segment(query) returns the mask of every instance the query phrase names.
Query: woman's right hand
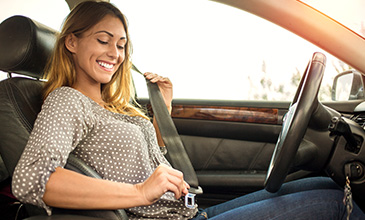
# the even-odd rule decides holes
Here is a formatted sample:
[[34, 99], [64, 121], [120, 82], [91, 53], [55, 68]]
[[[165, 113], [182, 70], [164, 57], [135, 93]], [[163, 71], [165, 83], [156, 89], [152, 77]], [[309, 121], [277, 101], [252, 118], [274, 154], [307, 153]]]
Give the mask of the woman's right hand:
[[159, 200], [162, 195], [169, 191], [174, 193], [177, 200], [182, 196], [187, 194], [190, 187], [183, 179], [183, 173], [164, 164], [160, 164], [153, 173], [145, 182], [135, 185], [137, 189], [141, 194], [143, 200], [145, 201], [146, 205], [150, 205]]

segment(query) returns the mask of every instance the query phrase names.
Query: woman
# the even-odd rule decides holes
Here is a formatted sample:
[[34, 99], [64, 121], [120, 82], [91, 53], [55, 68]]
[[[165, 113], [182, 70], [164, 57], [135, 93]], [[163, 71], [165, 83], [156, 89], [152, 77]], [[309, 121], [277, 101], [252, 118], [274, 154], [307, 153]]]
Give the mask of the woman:
[[[145, 218], [154, 219], [168, 218], [173, 219], [199, 219], [208, 217], [212, 219], [293, 218], [299, 215], [305, 218], [322, 215], [342, 218], [346, 212], [342, 202], [343, 193], [333, 183], [326, 180], [317, 180], [318, 184], [300, 186], [289, 184], [277, 194], [270, 194], [262, 191], [198, 212], [197, 205], [193, 208], [186, 208], [181, 197], [188, 193], [189, 185], [184, 181], [182, 173], [172, 168], [161, 153], [158, 145], [163, 146], [158, 130], [154, 128], [142, 111], [129, 103], [132, 97], [130, 69], [131, 65], [130, 56], [131, 47], [126, 20], [122, 13], [111, 4], [103, 2], [83, 2], [71, 11], [65, 22], [56, 44], [54, 53], [46, 72], [47, 82], [44, 89], [44, 103], [35, 124], [27, 145], [14, 172], [12, 185], [14, 195], [21, 201], [37, 205], [45, 209], [51, 215], [51, 207], [79, 209], [126, 209], [131, 219]], [[71, 151], [103, 177], [102, 180], [88, 177], [63, 168]], [[172, 92], [172, 84], [169, 79], [147, 72], [145, 76], [160, 87], [167, 107], [171, 110]], [[353, 217], [362, 215], [360, 209], [355, 205]]]

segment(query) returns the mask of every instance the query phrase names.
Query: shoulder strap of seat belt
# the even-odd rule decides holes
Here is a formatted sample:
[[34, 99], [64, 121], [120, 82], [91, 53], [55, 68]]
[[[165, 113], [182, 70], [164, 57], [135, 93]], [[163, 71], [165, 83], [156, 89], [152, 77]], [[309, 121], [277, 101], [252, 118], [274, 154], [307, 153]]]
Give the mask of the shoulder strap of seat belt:
[[[152, 106], [153, 112], [157, 122], [163, 141], [167, 148], [167, 154], [165, 155], [173, 167], [183, 172], [185, 181], [191, 186], [190, 193], [201, 194], [203, 190], [199, 186], [198, 180], [197, 176], [185, 149], [181, 139], [179, 135], [172, 119], [168, 111], [159, 88], [157, 84], [153, 83], [146, 79], [150, 101]], [[132, 68], [137, 72], [143, 75], [133, 64]]]

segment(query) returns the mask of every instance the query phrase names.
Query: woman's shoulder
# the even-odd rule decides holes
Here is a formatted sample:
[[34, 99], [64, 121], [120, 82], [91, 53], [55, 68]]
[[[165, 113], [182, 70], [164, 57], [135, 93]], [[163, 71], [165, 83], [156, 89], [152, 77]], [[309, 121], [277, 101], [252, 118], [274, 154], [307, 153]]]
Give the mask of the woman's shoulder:
[[68, 96], [82, 98], [81, 96], [85, 96], [77, 90], [71, 87], [67, 86], [63, 86], [58, 88], [57, 88], [49, 94], [49, 97], [61, 97]]
[[44, 103], [46, 105], [67, 106], [72, 106], [76, 108], [81, 108], [79, 107], [86, 108], [84, 107], [90, 108], [91, 104], [88, 98], [76, 89], [67, 86], [63, 86], [56, 89], [49, 94]]

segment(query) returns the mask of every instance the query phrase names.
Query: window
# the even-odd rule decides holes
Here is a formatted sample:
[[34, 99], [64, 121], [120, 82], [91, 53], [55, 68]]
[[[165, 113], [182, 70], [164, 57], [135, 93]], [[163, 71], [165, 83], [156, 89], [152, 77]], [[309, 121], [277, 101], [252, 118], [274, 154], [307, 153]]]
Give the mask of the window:
[[56, 30], [59, 30], [65, 17], [66, 17], [69, 12], [68, 6], [65, 0], [51, 0], [53, 1], [45, 0], [34, 0], [30, 1], [18, 0], [14, 0], [10, 1], [4, 1], [1, 3], [0, 16], [0, 20], [1, 22], [6, 19], [12, 16], [17, 15], [21, 15], [26, 16], [41, 23], [50, 27]]
[[[142, 71], [151, 71], [168, 77], [174, 82], [174, 98], [193, 99], [253, 100], [290, 101], [294, 95], [301, 76], [307, 64], [313, 53], [322, 50], [290, 32], [267, 21], [246, 12], [224, 5], [215, 2], [199, 0], [179, 1], [159, 0], [155, 1], [143, 0], [137, 1], [113, 1], [127, 17], [129, 21], [129, 28], [134, 49], [133, 56], [133, 62]], [[331, 87], [334, 76], [346, 66], [326, 53], [328, 62], [320, 95], [322, 100], [331, 100]], [[148, 95], [144, 80], [141, 76], [135, 74], [134, 78], [137, 89], [137, 94], [141, 97], [147, 97]]]
[[[127, 16], [134, 50], [133, 55], [133, 62], [142, 71], [151, 71], [170, 78], [174, 84], [174, 97], [178, 99], [206, 99], [290, 101], [294, 95], [300, 77], [313, 53], [322, 50], [293, 34], [265, 20], [243, 11], [211, 1], [203, 0], [141, 0], [137, 1], [133, 0], [111, 1]], [[53, 1], [41, 0], [25, 1], [21, 0], [5, 1], [0, 14], [1, 21], [11, 16], [19, 14], [27, 16], [46, 25], [58, 30], [69, 11], [66, 1], [62, 0]], [[330, 100], [330, 91], [334, 75], [351, 68], [325, 52], [328, 59], [320, 96], [323, 101]], [[135, 73], [134, 78], [137, 89], [137, 94], [141, 97], [149, 96], [143, 78]], [[1, 72], [0, 77], [6, 77]]]

